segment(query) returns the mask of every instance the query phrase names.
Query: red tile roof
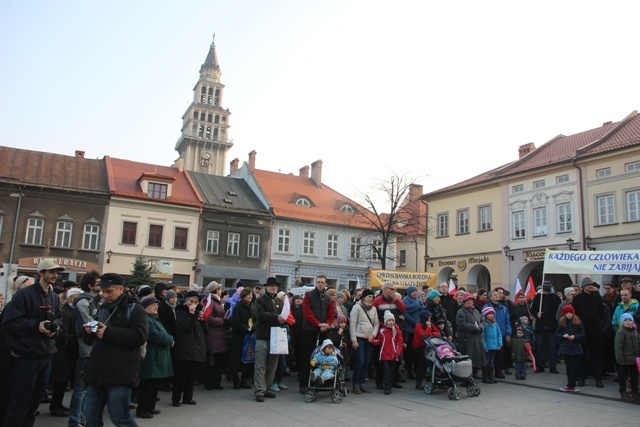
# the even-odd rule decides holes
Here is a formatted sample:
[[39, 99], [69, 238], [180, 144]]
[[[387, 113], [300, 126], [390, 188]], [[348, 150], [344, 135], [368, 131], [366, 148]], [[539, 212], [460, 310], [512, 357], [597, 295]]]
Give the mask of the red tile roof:
[[558, 135], [537, 149], [517, 160], [488, 171], [466, 180], [424, 195], [423, 198], [433, 197], [453, 190], [460, 189], [483, 183], [497, 182], [503, 178], [553, 165], [572, 162], [574, 158], [579, 160], [591, 156], [634, 146], [640, 145], [640, 116], [634, 111], [624, 119], [617, 123], [608, 122], [597, 128], [585, 131], [568, 136]]
[[[278, 218], [282, 218], [350, 227], [371, 229], [372, 227], [361, 216], [343, 212], [339, 210], [345, 203], [351, 206], [356, 210], [363, 209], [363, 207], [324, 184], [319, 188], [315, 185], [314, 181], [310, 178], [261, 170], [254, 170], [254, 176], [271, 204], [274, 213]], [[302, 196], [311, 201], [312, 207], [295, 205], [295, 201]]]
[[[109, 187], [112, 195], [117, 196], [133, 198], [161, 203], [175, 204], [189, 206], [198, 207], [202, 206], [202, 201], [190, 181], [186, 173], [181, 171], [177, 168], [131, 161], [129, 160], [119, 159], [105, 156], [109, 178]], [[146, 177], [152, 181], [154, 176], [165, 182], [173, 179], [171, 196], [164, 200], [156, 199], [148, 197], [142, 190], [139, 183], [140, 178]]]
[[28, 185], [58, 189], [70, 191], [109, 194], [109, 188], [107, 182], [106, 166], [104, 160], [92, 159], [76, 156], [71, 156], [0, 146], [0, 181], [7, 183], [14, 183], [18, 185]]

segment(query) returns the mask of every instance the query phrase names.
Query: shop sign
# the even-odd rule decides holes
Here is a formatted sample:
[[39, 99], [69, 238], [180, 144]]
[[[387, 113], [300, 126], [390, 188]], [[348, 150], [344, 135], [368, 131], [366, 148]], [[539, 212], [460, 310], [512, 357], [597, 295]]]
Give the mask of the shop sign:
[[84, 260], [60, 257], [25, 257], [18, 260], [19, 267], [30, 268], [36, 269], [40, 262], [44, 259], [50, 258], [55, 260], [58, 264], [66, 270], [77, 271], [86, 271], [99, 270], [98, 265], [95, 263], [89, 262]]

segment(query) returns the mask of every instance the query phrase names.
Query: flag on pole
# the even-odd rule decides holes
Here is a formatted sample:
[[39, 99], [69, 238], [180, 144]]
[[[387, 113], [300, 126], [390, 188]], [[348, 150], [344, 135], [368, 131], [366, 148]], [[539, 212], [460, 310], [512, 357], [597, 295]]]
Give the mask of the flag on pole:
[[527, 281], [527, 285], [525, 291], [526, 301], [528, 301], [533, 298], [535, 297], [536, 293], [535, 287], [533, 281], [531, 277], [529, 277]]
[[209, 293], [202, 312], [202, 320], [206, 321], [210, 316], [212, 314], [211, 293]]
[[449, 283], [448, 294], [454, 297], [457, 291], [457, 288], [454, 283], [452, 279], [450, 279]]
[[513, 300], [515, 302], [517, 302], [518, 295], [523, 292], [523, 291], [519, 278], [516, 278], [516, 282], [514, 295]]

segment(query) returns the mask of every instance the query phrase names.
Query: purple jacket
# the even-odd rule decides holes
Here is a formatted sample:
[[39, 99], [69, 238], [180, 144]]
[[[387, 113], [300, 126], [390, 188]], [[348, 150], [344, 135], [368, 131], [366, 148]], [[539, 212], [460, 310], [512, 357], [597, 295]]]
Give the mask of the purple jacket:
[[225, 314], [223, 305], [213, 294], [211, 298], [212, 311], [210, 316], [207, 321], [207, 349], [212, 353], [224, 353], [228, 351], [227, 331], [227, 327], [225, 324]]

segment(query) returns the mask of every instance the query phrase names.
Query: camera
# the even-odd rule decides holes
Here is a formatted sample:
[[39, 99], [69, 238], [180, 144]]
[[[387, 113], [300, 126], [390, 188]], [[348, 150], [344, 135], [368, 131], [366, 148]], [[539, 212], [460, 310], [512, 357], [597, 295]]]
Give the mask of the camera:
[[45, 329], [54, 334], [58, 332], [59, 326], [56, 320], [55, 316], [51, 310], [49, 309], [44, 312], [45, 323], [43, 325]]
[[91, 333], [96, 333], [98, 330], [99, 321], [93, 320], [88, 322], [87, 323], [86, 325], [90, 327], [91, 331]]

